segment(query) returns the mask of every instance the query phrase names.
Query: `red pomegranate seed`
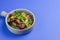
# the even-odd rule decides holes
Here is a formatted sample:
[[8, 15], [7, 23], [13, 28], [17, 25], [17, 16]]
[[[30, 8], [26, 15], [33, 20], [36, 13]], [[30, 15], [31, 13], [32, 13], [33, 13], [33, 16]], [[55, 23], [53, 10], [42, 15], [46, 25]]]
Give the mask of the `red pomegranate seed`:
[[12, 14], [9, 14], [9, 18], [12, 17]]
[[17, 18], [14, 18], [13, 21], [16, 22], [17, 20]]

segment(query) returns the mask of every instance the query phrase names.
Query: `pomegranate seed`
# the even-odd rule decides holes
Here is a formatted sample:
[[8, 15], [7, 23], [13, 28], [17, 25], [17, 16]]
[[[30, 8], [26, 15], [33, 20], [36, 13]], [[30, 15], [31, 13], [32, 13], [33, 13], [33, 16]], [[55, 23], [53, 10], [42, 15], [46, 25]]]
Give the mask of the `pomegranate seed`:
[[9, 18], [12, 17], [12, 14], [9, 14]]
[[16, 22], [17, 20], [17, 18], [14, 18], [13, 21]]

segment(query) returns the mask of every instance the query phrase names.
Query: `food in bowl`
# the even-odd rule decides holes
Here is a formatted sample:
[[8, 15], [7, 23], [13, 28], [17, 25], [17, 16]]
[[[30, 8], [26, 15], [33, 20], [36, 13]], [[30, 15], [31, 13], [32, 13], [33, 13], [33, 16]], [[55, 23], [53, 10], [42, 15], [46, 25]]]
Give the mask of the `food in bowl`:
[[22, 11], [16, 11], [18, 10], [15, 11], [12, 13], [8, 15], [7, 21], [8, 25], [9, 25], [13, 28], [16, 29], [20, 29], [20, 30], [28, 28], [32, 25], [34, 20], [33, 20], [31, 15], [26, 12]]

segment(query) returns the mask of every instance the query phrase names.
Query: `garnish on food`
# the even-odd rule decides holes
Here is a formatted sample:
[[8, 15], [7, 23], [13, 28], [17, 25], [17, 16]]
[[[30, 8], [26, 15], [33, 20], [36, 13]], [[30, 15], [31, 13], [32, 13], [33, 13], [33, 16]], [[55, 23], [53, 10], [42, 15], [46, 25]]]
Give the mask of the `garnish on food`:
[[7, 19], [8, 24], [14, 28], [16, 29], [16, 28], [20, 29], [24, 29], [30, 27], [32, 24], [33, 23], [31, 18], [29, 14], [24, 13], [26, 12], [21, 12], [15, 11], [11, 14], [10, 13]]

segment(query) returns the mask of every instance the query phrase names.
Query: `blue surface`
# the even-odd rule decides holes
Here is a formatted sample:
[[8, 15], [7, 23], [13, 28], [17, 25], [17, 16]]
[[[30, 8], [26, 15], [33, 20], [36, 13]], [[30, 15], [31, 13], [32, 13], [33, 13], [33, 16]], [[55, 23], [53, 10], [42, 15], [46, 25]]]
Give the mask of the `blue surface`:
[[5, 22], [5, 18], [0, 16], [0, 40], [60, 40], [60, 0], [0, 0], [0, 12], [4, 11], [9, 12], [12, 10], [20, 8], [25, 8], [30, 10], [35, 14], [36, 20], [34, 27], [35, 28], [31, 31], [33, 32], [31, 32], [29, 34], [21, 36], [15, 35], [9, 32], [7, 28], [6, 27]]

